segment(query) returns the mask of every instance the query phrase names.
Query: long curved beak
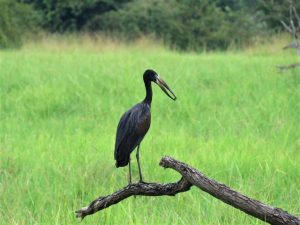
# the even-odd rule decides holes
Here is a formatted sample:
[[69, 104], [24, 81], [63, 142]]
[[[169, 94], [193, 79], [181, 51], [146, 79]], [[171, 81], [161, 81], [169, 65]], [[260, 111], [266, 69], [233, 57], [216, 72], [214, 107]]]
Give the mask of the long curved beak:
[[177, 97], [176, 96], [170, 88], [163, 79], [162, 79], [158, 76], [157, 75], [155, 83], [165, 92], [165, 94], [173, 100], [175, 101]]

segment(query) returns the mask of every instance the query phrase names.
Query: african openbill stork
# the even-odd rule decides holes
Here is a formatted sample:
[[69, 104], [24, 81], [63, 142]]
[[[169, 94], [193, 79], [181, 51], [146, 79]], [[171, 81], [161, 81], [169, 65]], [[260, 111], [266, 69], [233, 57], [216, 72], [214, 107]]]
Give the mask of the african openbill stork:
[[[139, 152], [140, 144], [148, 130], [150, 126], [151, 122], [151, 115], [152, 89], [151, 82], [155, 82], [172, 100], [176, 100], [176, 96], [165, 82], [159, 76], [154, 70], [148, 69], [143, 73], [143, 78], [145, 85], [146, 92], [146, 96], [144, 100], [134, 106], [122, 115], [117, 128], [115, 148], [114, 157], [116, 161], [116, 167], [123, 167], [129, 164], [129, 185], [131, 182], [131, 177], [130, 156], [131, 152], [137, 147], [136, 157], [138, 164], [139, 174], [140, 178], [140, 182], [143, 182], [143, 179], [140, 165], [139, 156]], [[168, 90], [170, 93], [169, 95]]]

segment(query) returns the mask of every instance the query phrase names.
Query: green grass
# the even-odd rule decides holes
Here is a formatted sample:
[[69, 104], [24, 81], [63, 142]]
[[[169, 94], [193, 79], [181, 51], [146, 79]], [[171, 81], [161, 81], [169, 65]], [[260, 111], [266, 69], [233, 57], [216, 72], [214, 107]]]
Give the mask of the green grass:
[[[101, 41], [89, 45], [72, 43], [68, 46], [56, 46], [60, 43], [29, 45], [21, 50], [0, 52], [1, 139], [0, 152], [0, 224], [78, 224], [73, 212], [99, 196], [109, 194], [127, 184], [127, 168], [115, 169], [113, 156], [116, 128], [121, 115], [134, 104], [142, 100], [145, 94], [141, 75], [147, 67], [158, 71], [177, 95], [178, 101], [172, 102], [158, 87], [154, 87], [151, 128], [141, 145], [141, 163], [146, 181], [173, 182], [180, 178], [176, 172], [162, 169], [158, 164], [162, 156], [170, 155], [195, 167], [209, 176], [247, 195], [300, 216], [300, 70], [296, 69], [280, 74], [274, 65], [293, 63], [297, 59], [293, 53], [283, 52], [278, 45], [278, 52], [272, 52], [266, 47], [254, 51], [198, 54], [173, 52], [159, 47], [121, 46], [109, 50], [109, 46], [101, 48]], [[194, 187], [190, 191], [173, 197], [144, 197], [130, 198], [101, 212], [86, 218], [81, 224], [243, 224], [264, 224], [259, 221], [215, 199]], [[138, 180], [137, 163], [133, 161], [134, 181]]]

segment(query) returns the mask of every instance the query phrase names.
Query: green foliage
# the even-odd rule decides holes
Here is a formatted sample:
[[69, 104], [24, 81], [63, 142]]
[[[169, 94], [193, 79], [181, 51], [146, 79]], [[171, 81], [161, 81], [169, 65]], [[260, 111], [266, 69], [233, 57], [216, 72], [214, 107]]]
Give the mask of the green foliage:
[[175, 48], [184, 50], [188, 49], [197, 50], [205, 48], [208, 49], [216, 49], [218, 48], [225, 49], [232, 44], [238, 44], [247, 42], [254, 34], [257, 30], [254, 20], [249, 16], [244, 14], [239, 11], [232, 11], [227, 6], [225, 10], [208, 0], [199, 1], [187, 0], [178, 2], [174, 0], [158, 0], [154, 1], [150, 0], [137, 0], [127, 4], [121, 9], [117, 11], [113, 11], [103, 14], [97, 16], [92, 20], [88, 22], [86, 28], [89, 30], [103, 30], [107, 32], [124, 36], [131, 39], [144, 35], [154, 34], [157, 37], [165, 41], [165, 43]]
[[[247, 15], [243, 16], [237, 11], [233, 11], [226, 7], [224, 11], [215, 4], [208, 0], [201, 1], [187, 0], [182, 2], [181, 10], [177, 18], [181, 28], [177, 36], [174, 32], [174, 45], [178, 46], [182, 49], [199, 49], [203, 48], [210, 49], [226, 49], [232, 44], [246, 43], [253, 35], [253, 31], [255, 30], [255, 26], [252, 20]], [[252, 27], [249, 29], [245, 29], [245, 27]]]
[[[180, 1], [176, 0], [62, 0], [58, 1], [46, 0], [1, 0], [1, 4], [6, 6], [1, 8], [1, 18], [6, 21], [1, 31], [10, 34], [13, 38], [9, 38], [2, 36], [2, 42], [5, 43], [9, 40], [19, 40], [22, 35], [19, 35], [20, 32], [15, 32], [15, 27], [26, 28], [32, 19], [27, 16], [37, 14], [43, 19], [39, 20], [41, 26], [48, 31], [61, 33], [68, 32], [84, 31], [91, 32], [101, 32], [130, 40], [133, 40], [141, 36], [150, 35], [164, 41], [167, 45], [180, 50], [226, 49], [232, 45], [239, 46], [246, 45], [254, 37], [271, 30], [281, 30], [283, 26], [279, 23], [281, 19], [286, 20], [289, 18], [289, 4], [284, 0], [259, 0], [255, 1], [247, 0], [184, 0]], [[300, 9], [300, 1], [294, 1], [296, 8]], [[32, 11], [28, 5], [32, 5], [36, 13], [27, 13]], [[14, 20], [26, 22], [20, 25]], [[14, 16], [15, 10], [19, 12]]]
[[[47, 0], [17, 0], [23, 3], [31, 4], [43, 19], [40, 21], [42, 27], [51, 32], [73, 32], [78, 31], [97, 32], [101, 32], [118, 37], [125, 38], [129, 40], [133, 40], [141, 36], [150, 35], [164, 41], [164, 43], [173, 48], [183, 50], [226, 49], [232, 45], [237, 46], [242, 46], [247, 44], [253, 38], [269, 30], [281, 29], [280, 19], [285, 19], [289, 18], [289, 4], [283, 0], [259, 0], [255, 1], [247, 0], [184, 0], [180, 1], [176, 0], [64, 0], [57, 1]], [[300, 2], [295, 0], [296, 8], [300, 8]]]
[[81, 30], [88, 21], [92, 19], [95, 15], [102, 14], [106, 12], [116, 10], [130, 0], [65, 0], [55, 1], [49, 0], [23, 0], [23, 2], [29, 3], [33, 5], [36, 10], [43, 16], [42, 26], [52, 32], [56, 32], [77, 31]]
[[111, 32], [117, 34], [121, 34], [130, 39], [138, 37], [141, 35], [150, 34], [155, 34], [160, 37], [166, 35], [172, 31], [176, 25], [176, 16], [179, 11], [178, 5], [173, 1], [161, 1], [157, 0], [151, 1], [143, 0], [141, 1], [134, 1], [127, 4], [122, 8], [117, 11], [108, 12], [102, 15], [101, 14], [97, 16], [87, 24], [86, 29], [89, 30], [103, 30], [107, 32]]
[[19, 3], [13, 0], [0, 0], [0, 48], [19, 47], [22, 43], [23, 39], [31, 32], [32, 32], [35, 27], [38, 18], [36, 12], [32, 9], [30, 5]]

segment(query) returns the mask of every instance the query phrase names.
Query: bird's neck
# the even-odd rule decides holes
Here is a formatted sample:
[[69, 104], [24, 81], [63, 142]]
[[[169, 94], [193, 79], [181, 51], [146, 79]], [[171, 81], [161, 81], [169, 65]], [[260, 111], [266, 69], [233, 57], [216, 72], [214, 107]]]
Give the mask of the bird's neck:
[[148, 103], [146, 104], [151, 105], [152, 99], [152, 90], [151, 81], [146, 80], [145, 82], [144, 80], [145, 84], [146, 92], [146, 96], [143, 102]]

